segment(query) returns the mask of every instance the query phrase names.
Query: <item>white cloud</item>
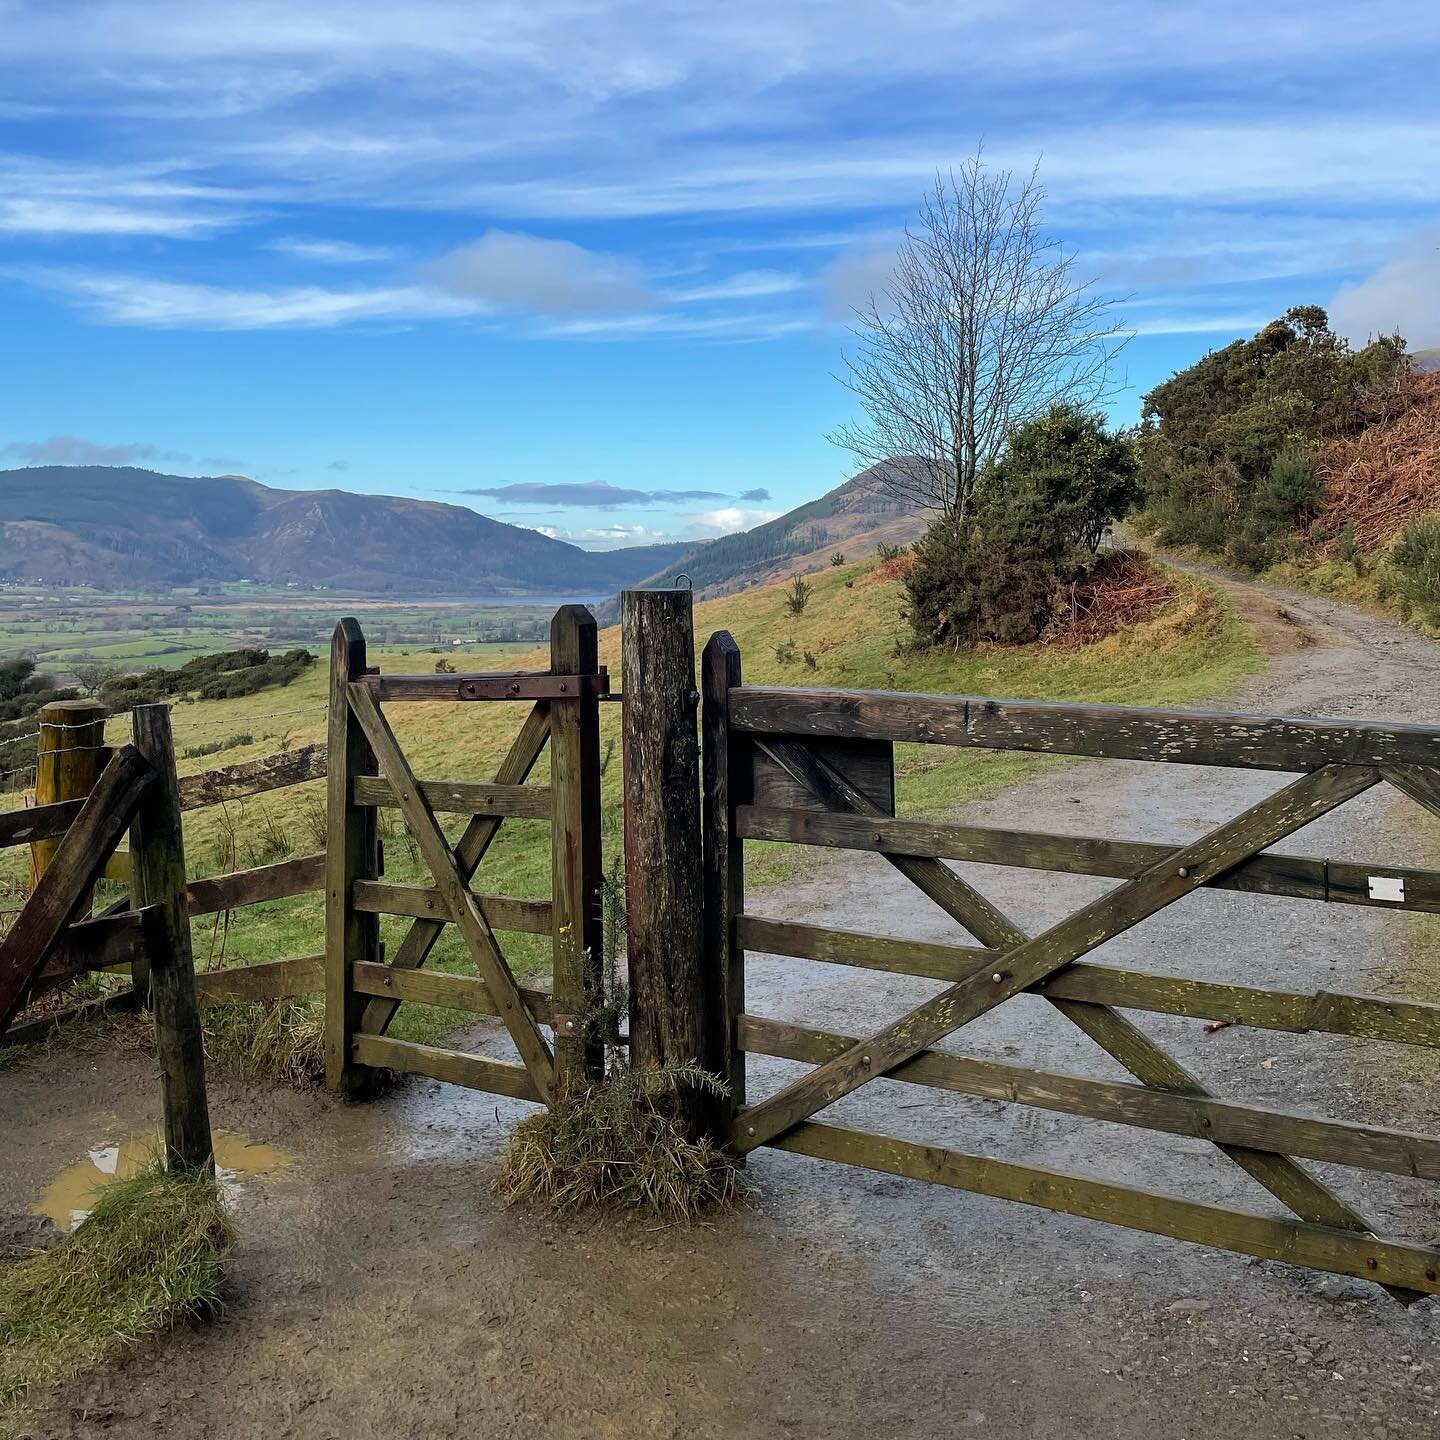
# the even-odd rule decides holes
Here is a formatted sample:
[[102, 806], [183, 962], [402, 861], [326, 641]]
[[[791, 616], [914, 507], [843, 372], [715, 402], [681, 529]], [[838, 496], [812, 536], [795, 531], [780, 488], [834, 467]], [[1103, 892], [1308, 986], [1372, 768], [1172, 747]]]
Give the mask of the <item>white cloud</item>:
[[824, 319], [832, 322], [847, 323], [853, 319], [855, 310], [866, 306], [872, 296], [882, 298], [893, 276], [897, 261], [897, 253], [894, 246], [882, 248], [868, 248], [841, 254], [827, 267], [822, 278]]
[[247, 330], [282, 328], [322, 328], [360, 321], [402, 321], [478, 314], [478, 306], [422, 288], [401, 286], [336, 291], [315, 286], [274, 289], [234, 289], [103, 273], [52, 270], [29, 272], [30, 277], [67, 295], [102, 322], [166, 329]]
[[152, 209], [89, 200], [39, 197], [35, 198], [0, 198], [0, 234], [51, 236], [150, 236], [181, 237], [203, 235], [234, 221], [216, 214]]
[[342, 240], [313, 239], [302, 237], [283, 237], [269, 243], [267, 248], [300, 260], [339, 265], [376, 263], [396, 259], [396, 251], [389, 247], [364, 245]]
[[1376, 335], [1399, 332], [1415, 350], [1440, 345], [1440, 226], [1429, 226], [1410, 236], [1398, 252], [1364, 280], [1341, 286], [1328, 307], [1333, 327], [1355, 344], [1362, 344]]
[[695, 538], [710, 538], [748, 529], [776, 518], [782, 512], [731, 506], [687, 515], [686, 534]]
[[569, 242], [492, 229], [477, 240], [456, 249], [427, 267], [428, 278], [443, 291], [500, 309], [563, 315], [636, 309], [646, 304], [651, 296], [636, 267], [619, 258], [590, 251]]

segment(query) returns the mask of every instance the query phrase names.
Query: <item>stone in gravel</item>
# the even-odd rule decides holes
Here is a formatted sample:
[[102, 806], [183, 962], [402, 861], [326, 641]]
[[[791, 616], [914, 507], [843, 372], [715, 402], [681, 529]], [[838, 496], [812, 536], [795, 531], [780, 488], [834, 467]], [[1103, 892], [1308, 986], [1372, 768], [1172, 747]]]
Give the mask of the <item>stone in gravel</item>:
[[1186, 1297], [1179, 1299], [1167, 1306], [1167, 1311], [1174, 1314], [1187, 1315], [1195, 1315], [1205, 1313], [1212, 1309], [1212, 1303], [1202, 1299]]

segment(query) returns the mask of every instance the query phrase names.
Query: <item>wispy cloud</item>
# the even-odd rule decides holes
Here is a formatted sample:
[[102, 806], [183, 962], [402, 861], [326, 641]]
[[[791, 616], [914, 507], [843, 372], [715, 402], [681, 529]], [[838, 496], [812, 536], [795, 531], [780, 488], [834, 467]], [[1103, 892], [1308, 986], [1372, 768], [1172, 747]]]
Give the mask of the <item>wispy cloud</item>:
[[[737, 498], [725, 493], [706, 489], [646, 489], [616, 486], [604, 481], [582, 482], [515, 482], [503, 486], [467, 488], [459, 493], [497, 499], [507, 504], [546, 505], [569, 508], [608, 509], [648, 505], [671, 505]], [[768, 491], [749, 491], [744, 498], [768, 499]]]
[[15, 441], [0, 447], [0, 456], [22, 460], [26, 465], [43, 466], [49, 465], [72, 466], [91, 465], [114, 466], [132, 465], [137, 461], [155, 461], [167, 463], [189, 463], [191, 456], [161, 448], [149, 442], [103, 443], [71, 435], [60, 435], [37, 441]]
[[236, 289], [104, 273], [49, 269], [28, 272], [31, 279], [68, 297], [101, 322], [169, 329], [250, 330], [329, 327], [363, 321], [408, 321], [477, 314], [477, 306], [417, 285], [341, 290], [315, 286], [293, 287], [272, 290]]
[[373, 264], [392, 261], [397, 258], [397, 251], [391, 247], [358, 244], [350, 241], [299, 237], [281, 237], [268, 243], [266, 248], [299, 260], [334, 265], [350, 265]]

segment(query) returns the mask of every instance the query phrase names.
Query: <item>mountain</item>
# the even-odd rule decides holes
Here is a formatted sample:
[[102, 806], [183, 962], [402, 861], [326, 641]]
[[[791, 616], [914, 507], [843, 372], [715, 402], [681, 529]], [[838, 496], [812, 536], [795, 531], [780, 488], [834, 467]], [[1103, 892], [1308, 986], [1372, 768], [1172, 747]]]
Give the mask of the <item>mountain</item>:
[[382, 594], [603, 594], [638, 582], [691, 550], [683, 543], [597, 553], [449, 504], [341, 491], [285, 491], [238, 476], [179, 477], [128, 467], [52, 466], [0, 471], [0, 578], [93, 583], [105, 589], [245, 579]]
[[781, 578], [795, 572], [822, 568], [837, 551], [851, 561], [873, 554], [884, 544], [907, 545], [921, 534], [926, 524], [925, 512], [913, 501], [896, 493], [889, 483], [900, 466], [912, 468], [923, 463], [917, 460], [896, 460], [864, 470], [825, 495], [753, 529], [706, 542], [670, 561], [645, 582], [652, 585], [673, 584], [679, 575], [687, 575], [697, 593], [709, 596], [729, 593]]
[[1410, 357], [1413, 368], [1422, 373], [1434, 373], [1440, 370], [1440, 347], [1435, 347], [1411, 352]]

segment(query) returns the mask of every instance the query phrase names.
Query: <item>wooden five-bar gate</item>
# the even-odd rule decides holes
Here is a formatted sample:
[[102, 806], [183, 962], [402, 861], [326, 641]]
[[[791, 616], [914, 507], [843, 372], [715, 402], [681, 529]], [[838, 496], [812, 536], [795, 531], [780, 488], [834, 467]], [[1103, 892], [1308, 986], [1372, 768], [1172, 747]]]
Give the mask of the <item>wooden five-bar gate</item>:
[[[1440, 1291], [1440, 1250], [1380, 1236], [1362, 1214], [1296, 1158], [1440, 1180], [1440, 1138], [1220, 1098], [1120, 1011], [1150, 1011], [1291, 1032], [1325, 1032], [1432, 1047], [1440, 1045], [1440, 1004], [1330, 992], [1298, 993], [1135, 971], [1086, 961], [1088, 953], [1200, 888], [1440, 913], [1440, 873], [1277, 854], [1267, 848], [1378, 785], [1388, 785], [1440, 815], [1440, 726], [1297, 720], [927, 695], [745, 686], [735, 643], [723, 632], [710, 639], [703, 658], [709, 992], [727, 1013], [721, 1063], [732, 1083], [731, 1145], [741, 1155], [765, 1145], [1260, 1256], [1376, 1280], [1405, 1302]], [[1299, 777], [1195, 841], [1178, 846], [1043, 834], [895, 818], [892, 749], [896, 742], [1298, 772]], [[833, 1103], [881, 1077], [1210, 1141], [1297, 1217], [1280, 1218], [828, 1124], [813, 1118]], [[877, 852], [979, 943], [945, 945], [754, 917], [744, 909], [743, 846], [752, 839]], [[945, 983], [935, 996], [864, 1036], [836, 1034], [747, 1012], [744, 979], [746, 950], [918, 976]], [[985, 1013], [1025, 992], [1041, 996], [1135, 1077], [1133, 1083], [1059, 1074], [934, 1049]], [[1122, 882], [1039, 934], [1029, 934], [945, 860], [1112, 877]], [[747, 1104], [745, 1058], [752, 1053], [808, 1063], [813, 1069], [766, 1097]]]

